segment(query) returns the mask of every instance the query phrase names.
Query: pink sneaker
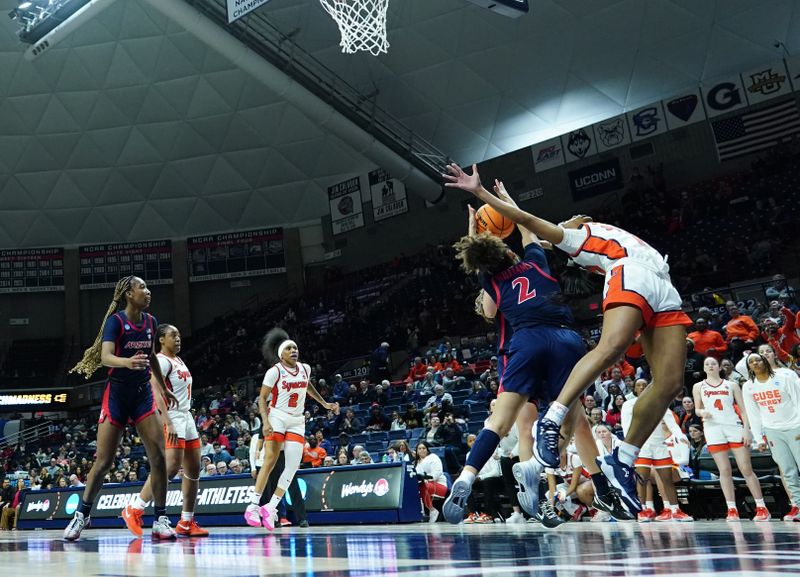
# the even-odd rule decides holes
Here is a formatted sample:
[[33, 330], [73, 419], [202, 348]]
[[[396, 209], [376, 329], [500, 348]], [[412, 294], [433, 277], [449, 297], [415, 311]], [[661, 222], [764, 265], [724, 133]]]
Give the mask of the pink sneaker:
[[262, 525], [261, 508], [257, 505], [251, 503], [248, 506], [244, 514], [244, 518], [248, 525], [252, 527], [261, 527]]
[[277, 517], [277, 511], [269, 506], [268, 504], [260, 508], [260, 512], [261, 520], [262, 525], [270, 531], [273, 531], [275, 527], [275, 521]]

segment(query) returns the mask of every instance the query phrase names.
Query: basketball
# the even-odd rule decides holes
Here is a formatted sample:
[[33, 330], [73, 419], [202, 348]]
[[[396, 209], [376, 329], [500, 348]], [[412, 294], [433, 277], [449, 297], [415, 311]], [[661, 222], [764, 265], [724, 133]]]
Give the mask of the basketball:
[[515, 225], [512, 221], [506, 218], [488, 204], [485, 204], [476, 211], [476, 216], [477, 232], [480, 233], [486, 231], [502, 239], [506, 238], [513, 232]]

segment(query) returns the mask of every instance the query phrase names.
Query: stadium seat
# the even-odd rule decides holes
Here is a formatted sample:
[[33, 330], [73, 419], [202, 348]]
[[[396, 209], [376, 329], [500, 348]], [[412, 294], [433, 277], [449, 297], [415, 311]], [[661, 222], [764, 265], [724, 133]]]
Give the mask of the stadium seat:
[[380, 441], [384, 443], [388, 441], [390, 437], [388, 432], [384, 431], [373, 431], [368, 434], [368, 441]]
[[407, 438], [407, 430], [397, 430], [393, 431], [388, 431], [388, 440], [399, 440]]

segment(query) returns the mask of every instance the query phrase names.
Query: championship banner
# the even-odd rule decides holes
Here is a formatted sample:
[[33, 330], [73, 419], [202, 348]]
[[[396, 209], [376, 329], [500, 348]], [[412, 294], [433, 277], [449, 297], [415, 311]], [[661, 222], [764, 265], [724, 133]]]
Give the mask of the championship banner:
[[750, 70], [742, 74], [745, 92], [747, 99], [751, 105], [756, 104], [791, 93], [792, 89], [786, 67], [783, 61], [779, 61], [768, 65], [758, 67]]
[[227, 9], [228, 23], [231, 23], [270, 1], [268, 0], [227, 0]]
[[592, 126], [588, 126], [571, 132], [561, 137], [564, 150], [564, 154], [566, 162], [571, 162], [583, 159], [597, 154], [597, 147]]
[[534, 163], [534, 168], [537, 173], [561, 166], [565, 163], [564, 152], [560, 137], [558, 137], [536, 144], [532, 146], [532, 151]]
[[70, 392], [66, 390], [51, 390], [44, 392], [27, 390], [29, 391], [5, 391], [0, 394], [0, 412], [23, 412], [56, 411], [66, 410]]
[[599, 162], [569, 173], [569, 178], [573, 201], [583, 200], [618, 189], [623, 188], [624, 183], [618, 157], [607, 161]]
[[702, 96], [699, 89], [695, 89], [670, 99], [663, 101], [663, 105], [668, 127], [672, 130], [685, 126], [706, 120], [705, 110], [702, 101]]
[[360, 177], [355, 177], [328, 188], [328, 193], [333, 234], [338, 235], [355, 229], [364, 227], [364, 221], [362, 201]]
[[646, 139], [668, 131], [665, 117], [661, 102], [657, 102], [627, 113], [629, 123], [631, 131], [631, 137], [634, 142]]
[[283, 228], [272, 228], [187, 238], [187, 249], [189, 261], [189, 280], [193, 282], [224, 279], [228, 279], [286, 273]]
[[132, 275], [142, 278], [149, 285], [172, 284], [172, 248], [170, 240], [153, 241], [85, 246], [79, 247], [80, 269], [80, 289], [94, 289], [115, 287], [120, 278]]
[[368, 179], [371, 195], [374, 218], [375, 222], [403, 214], [408, 212], [408, 207], [405, 184], [397, 179], [393, 179], [384, 169], [378, 169], [368, 173]]
[[[338, 523], [348, 519], [382, 519], [386, 522], [408, 522], [421, 520], [417, 482], [404, 463], [305, 469], [298, 470], [296, 477], [311, 524]], [[242, 514], [253, 494], [253, 478], [248, 474], [205, 477], [200, 479], [195, 512], [205, 525], [242, 524]], [[18, 526], [22, 528], [65, 526], [79, 506], [82, 489], [54, 489], [38, 491], [27, 491], [21, 499]], [[143, 483], [105, 483], [95, 499], [91, 511], [92, 524], [99, 527], [123, 527], [119, 512], [139, 494]], [[171, 481], [168, 487], [166, 503], [168, 515], [178, 517], [182, 510], [182, 494], [180, 481]], [[286, 501], [291, 505], [289, 494]]]
[[631, 143], [631, 136], [625, 114], [623, 114], [595, 124], [593, 126], [595, 135], [597, 136], [597, 148], [599, 152], [602, 152], [626, 145]]
[[703, 93], [707, 116], [711, 118], [733, 111], [746, 106], [747, 102], [744, 92], [744, 88], [741, 81], [741, 77], [738, 74], [722, 80], [703, 88]]
[[7, 250], [0, 251], [0, 294], [11, 293], [50, 292], [64, 290], [63, 270], [64, 248], [52, 248]]

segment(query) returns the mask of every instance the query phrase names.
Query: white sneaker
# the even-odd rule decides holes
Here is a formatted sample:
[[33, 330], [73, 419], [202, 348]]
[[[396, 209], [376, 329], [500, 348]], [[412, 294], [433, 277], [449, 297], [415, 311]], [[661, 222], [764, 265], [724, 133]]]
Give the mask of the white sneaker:
[[610, 513], [601, 510], [597, 510], [596, 514], [591, 518], [591, 522], [608, 522], [612, 521], [612, 517]]
[[505, 520], [507, 524], [521, 524], [525, 523], [524, 516], [519, 512], [513, 512], [511, 516]]
[[78, 510], [64, 531], [64, 539], [70, 541], [75, 541], [79, 538], [83, 529], [90, 526], [90, 517], [84, 518], [84, 514], [79, 511]]
[[523, 510], [532, 516], [537, 512], [539, 499], [539, 485], [542, 473], [544, 469], [542, 465], [534, 459], [517, 463], [512, 466], [512, 473], [519, 486], [520, 490], [517, 495], [519, 504]]
[[429, 523], [435, 523], [438, 521], [439, 515], [439, 511], [435, 509], [431, 509], [430, 511], [429, 518]]
[[152, 538], [162, 540], [174, 539], [178, 536], [175, 531], [171, 526], [170, 519], [166, 516], [162, 516], [155, 520], [152, 527]]

